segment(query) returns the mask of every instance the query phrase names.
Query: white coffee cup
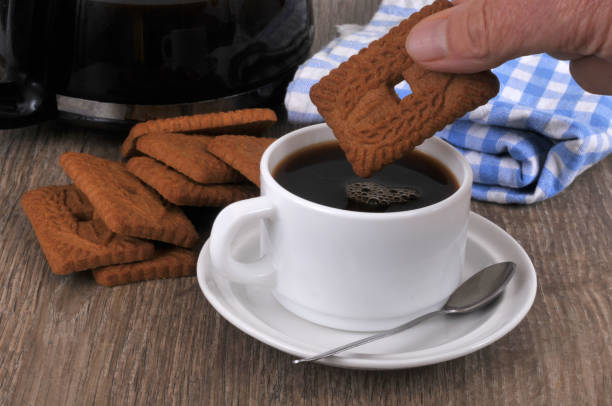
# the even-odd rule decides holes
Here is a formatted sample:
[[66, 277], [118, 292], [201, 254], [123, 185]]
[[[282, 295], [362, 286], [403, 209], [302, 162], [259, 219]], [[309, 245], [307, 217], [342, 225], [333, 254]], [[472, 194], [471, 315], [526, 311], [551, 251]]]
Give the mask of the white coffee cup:
[[[446, 142], [435, 137], [428, 139], [417, 149], [440, 161], [454, 174], [460, 186], [452, 195], [433, 205], [408, 211], [379, 213], [347, 211], [311, 202], [291, 193], [278, 184], [271, 174], [278, 163], [294, 152], [309, 146], [335, 139], [331, 130], [325, 123], [296, 130], [278, 139], [265, 151], [260, 164], [261, 196], [233, 203], [220, 212], [213, 225], [209, 245], [211, 261], [216, 272], [233, 281], [249, 284], [269, 284], [275, 299], [288, 310], [309, 321], [333, 328], [357, 331], [374, 331], [394, 327], [409, 319], [441, 306], [460, 282], [463, 270], [473, 171], [463, 156]], [[253, 263], [238, 262], [232, 255], [232, 242], [254, 220], [260, 220], [262, 257]]]

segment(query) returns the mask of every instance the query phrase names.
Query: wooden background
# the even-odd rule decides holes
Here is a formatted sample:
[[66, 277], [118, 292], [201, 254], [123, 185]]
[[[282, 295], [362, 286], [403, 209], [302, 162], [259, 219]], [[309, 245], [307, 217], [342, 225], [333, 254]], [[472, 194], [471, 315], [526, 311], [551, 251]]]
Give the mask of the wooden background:
[[[494, 344], [468, 356], [441, 364], [407, 370], [374, 372], [346, 370], [315, 365], [292, 366], [290, 356], [265, 345], [244, 334], [220, 317], [203, 297], [195, 278], [149, 282], [111, 289], [97, 286], [88, 273], [64, 277], [52, 275], [18, 200], [24, 192], [39, 186], [68, 183], [56, 160], [64, 151], [82, 151], [117, 160], [121, 137], [90, 130], [64, 128], [49, 124], [0, 133], [0, 405], [184, 404], [205, 405], [370, 405], [443, 404], [594, 405], [611, 404], [612, 370], [611, 320], [612, 214], [612, 158], [608, 158], [580, 176], [567, 190], [553, 199], [524, 208], [473, 202], [473, 210], [500, 225], [521, 243], [536, 265], [539, 286], [533, 309], [516, 329]], [[314, 1], [316, 36], [313, 51], [318, 49], [335, 35], [335, 23], [366, 23], [379, 3], [375, 0]], [[280, 135], [291, 127], [281, 123], [272, 132]], [[212, 219], [214, 211], [203, 214]]]

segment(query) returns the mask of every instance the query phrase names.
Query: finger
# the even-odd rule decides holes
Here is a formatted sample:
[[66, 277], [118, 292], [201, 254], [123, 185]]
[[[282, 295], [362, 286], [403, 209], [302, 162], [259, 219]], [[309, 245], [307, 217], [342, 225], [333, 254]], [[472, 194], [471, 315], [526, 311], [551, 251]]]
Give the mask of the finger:
[[510, 59], [523, 55], [542, 52], [558, 52], [592, 54], [603, 51], [610, 52], [612, 40], [606, 39], [610, 24], [608, 19], [612, 13], [612, 5], [605, 2], [596, 1], [585, 3], [579, 0], [534, 0], [464, 0], [451, 8], [424, 19], [412, 29], [406, 40], [406, 48], [411, 57], [420, 64], [434, 70], [458, 72], [473, 72], [494, 67]]
[[570, 72], [572, 76], [582, 88], [591, 93], [600, 94], [612, 95], [612, 61], [606, 60], [594, 56], [593, 55], [570, 61]]

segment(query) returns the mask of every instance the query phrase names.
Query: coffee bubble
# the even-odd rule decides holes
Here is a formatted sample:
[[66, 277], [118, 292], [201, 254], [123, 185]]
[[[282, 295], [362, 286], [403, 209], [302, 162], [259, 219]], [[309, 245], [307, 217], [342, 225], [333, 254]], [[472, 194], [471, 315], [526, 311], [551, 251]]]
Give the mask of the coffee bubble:
[[346, 185], [345, 189], [347, 198], [351, 201], [369, 206], [375, 209], [383, 209], [393, 204], [401, 203], [420, 198], [420, 193], [416, 190], [409, 187], [390, 187], [371, 181], [362, 181], [360, 182], [354, 182]]

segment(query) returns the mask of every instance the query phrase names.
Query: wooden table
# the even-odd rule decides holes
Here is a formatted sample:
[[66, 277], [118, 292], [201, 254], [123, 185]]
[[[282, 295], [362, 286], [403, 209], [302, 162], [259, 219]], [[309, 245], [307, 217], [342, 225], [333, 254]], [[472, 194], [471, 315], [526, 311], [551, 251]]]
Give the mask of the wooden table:
[[[222, 319], [203, 297], [195, 278], [140, 283], [111, 289], [98, 286], [87, 272], [65, 277], [52, 275], [18, 199], [26, 191], [39, 186], [69, 183], [56, 161], [64, 151], [82, 151], [117, 160], [121, 137], [90, 130], [63, 128], [47, 124], [0, 133], [0, 405], [183, 404], [206, 405], [331, 405], [428, 404], [611, 405], [612, 367], [611, 325], [612, 217], [612, 157], [606, 159], [584, 173], [566, 190], [551, 200], [529, 206], [505, 206], [475, 202], [472, 209], [501, 226], [519, 241], [530, 256], [537, 271], [539, 287], [533, 308], [517, 328], [494, 344], [465, 357], [436, 365], [406, 370], [374, 372], [336, 369], [315, 364], [292, 366], [290, 356], [253, 339]], [[314, 1], [317, 32], [314, 51], [334, 36], [334, 23], [366, 23], [379, 3], [375, 0], [346, 0], [330, 2]], [[280, 135], [292, 127], [281, 122], [273, 132]]]

